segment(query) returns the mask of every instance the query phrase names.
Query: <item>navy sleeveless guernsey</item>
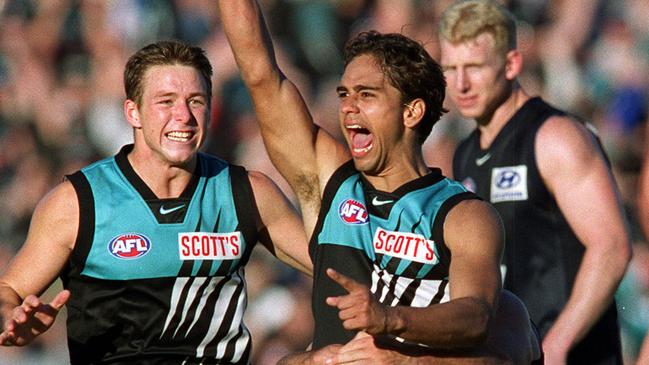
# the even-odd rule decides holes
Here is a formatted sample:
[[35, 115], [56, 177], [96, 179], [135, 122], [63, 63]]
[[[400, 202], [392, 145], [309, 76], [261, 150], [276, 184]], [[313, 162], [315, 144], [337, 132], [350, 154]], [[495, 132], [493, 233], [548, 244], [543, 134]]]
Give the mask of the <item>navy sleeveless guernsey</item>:
[[[538, 327], [542, 336], [546, 334], [567, 302], [584, 252], [584, 247], [568, 224], [554, 198], [545, 185], [539, 173], [534, 150], [536, 136], [539, 129], [549, 117], [567, 114], [552, 107], [538, 97], [529, 100], [515, 113], [486, 150], [480, 148], [480, 132], [476, 129], [457, 147], [453, 162], [454, 178], [461, 182], [470, 190], [493, 204], [502, 217], [506, 232], [506, 241], [504, 261], [504, 287], [520, 297], [527, 307], [533, 321]], [[568, 362], [576, 364], [621, 364], [621, 350], [616, 308], [614, 301], [590, 332], [571, 352]]]

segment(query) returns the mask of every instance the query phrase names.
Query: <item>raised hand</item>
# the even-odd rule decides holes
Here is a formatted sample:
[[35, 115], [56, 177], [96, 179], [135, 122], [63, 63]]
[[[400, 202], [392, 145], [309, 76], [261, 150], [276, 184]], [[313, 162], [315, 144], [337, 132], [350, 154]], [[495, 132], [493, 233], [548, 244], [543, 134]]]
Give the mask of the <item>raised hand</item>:
[[70, 296], [70, 292], [66, 289], [57, 294], [53, 300], [48, 304], [42, 303], [39, 298], [34, 295], [30, 295], [25, 298], [21, 305], [8, 312], [5, 316], [2, 331], [0, 334], [0, 345], [7, 346], [23, 346], [31, 342], [35, 338], [49, 329], [52, 325], [61, 308], [66, 304]]
[[336, 297], [327, 297], [326, 304], [339, 308], [339, 317], [343, 322], [344, 329], [352, 330], [361, 330], [366, 332], [371, 335], [385, 334], [389, 331], [388, 327], [389, 321], [389, 307], [383, 305], [374, 299], [368, 287], [332, 269], [327, 269], [326, 274], [333, 280], [346, 290], [349, 294]]

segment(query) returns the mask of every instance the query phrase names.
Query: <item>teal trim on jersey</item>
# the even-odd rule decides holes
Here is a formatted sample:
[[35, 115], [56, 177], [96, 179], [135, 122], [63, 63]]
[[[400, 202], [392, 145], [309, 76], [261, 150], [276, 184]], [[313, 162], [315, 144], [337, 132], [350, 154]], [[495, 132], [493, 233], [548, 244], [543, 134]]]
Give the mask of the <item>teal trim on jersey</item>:
[[[92, 245], [83, 270], [80, 274], [98, 279], [115, 280], [124, 280], [165, 277], [176, 277], [185, 261], [180, 260], [179, 233], [186, 232], [213, 232], [226, 233], [235, 232], [239, 223], [236, 217], [228, 164], [224, 161], [201, 154], [199, 160], [201, 164], [201, 176], [190, 202], [184, 221], [180, 223], [160, 224], [143, 198], [122, 173], [113, 157], [102, 160], [82, 169], [91, 186], [95, 205], [95, 227]], [[147, 253], [134, 259], [124, 259], [116, 257], [109, 252], [109, 243], [115, 238], [126, 234], [136, 234], [146, 237], [150, 242], [150, 247]], [[209, 275], [214, 275], [223, 261], [219, 260], [207, 260], [210, 266]], [[193, 260], [192, 276], [196, 275], [205, 260]], [[240, 235], [240, 253], [244, 252], [246, 244], [243, 235]], [[235, 268], [239, 259], [235, 259], [230, 267]]]
[[[432, 241], [435, 220], [441, 207], [449, 198], [467, 191], [461, 184], [452, 180], [445, 178], [431, 185], [408, 192], [399, 198], [393, 206], [387, 220], [369, 213], [367, 208], [370, 202], [366, 202], [361, 179], [359, 174], [354, 174], [343, 181], [338, 187], [317, 238], [318, 245], [331, 244], [346, 246], [363, 250], [372, 261], [377, 262], [377, 254], [374, 249], [373, 242], [375, 232], [380, 228], [386, 230], [418, 234]], [[357, 224], [346, 223], [341, 217], [340, 206], [349, 200], [353, 200], [361, 204], [368, 216], [367, 223]], [[403, 258], [397, 258], [384, 254], [379, 265], [384, 269], [389, 261], [396, 259], [400, 260], [398, 266], [392, 274], [401, 275], [408, 266], [419, 263]], [[437, 263], [431, 264], [421, 264], [422, 266], [416, 278], [421, 278], [430, 272]], [[435, 242], [434, 249], [435, 257], [439, 258], [439, 242]]]
[[[408, 232], [418, 234], [433, 240], [433, 227], [438, 213], [442, 205], [450, 198], [458, 194], [468, 192], [460, 183], [446, 178], [438, 182], [425, 188], [409, 192], [396, 202], [392, 209], [388, 220], [384, 220], [377, 217], [372, 216], [371, 221], [386, 229], [392, 226], [394, 231]], [[402, 259], [397, 269], [394, 273], [400, 276], [404, 271], [412, 262], [412, 261]], [[426, 276], [432, 269], [434, 265], [422, 265], [417, 276], [419, 278]], [[436, 258], [440, 257], [439, 246], [439, 242], [435, 242], [433, 249]], [[383, 257], [380, 267], [385, 268], [391, 257], [387, 255]]]
[[[363, 187], [358, 175], [352, 175], [343, 181], [336, 193], [332, 201], [330, 208], [325, 217], [322, 229], [318, 234], [317, 244], [332, 244], [351, 247], [357, 249], [363, 250], [367, 253], [373, 252], [371, 245], [372, 239], [371, 232], [368, 228], [370, 224], [366, 223], [346, 224], [340, 214], [341, 205], [351, 199], [361, 203], [365, 214], [369, 215], [365, 201], [363, 191]], [[364, 212], [354, 212], [357, 214]]]

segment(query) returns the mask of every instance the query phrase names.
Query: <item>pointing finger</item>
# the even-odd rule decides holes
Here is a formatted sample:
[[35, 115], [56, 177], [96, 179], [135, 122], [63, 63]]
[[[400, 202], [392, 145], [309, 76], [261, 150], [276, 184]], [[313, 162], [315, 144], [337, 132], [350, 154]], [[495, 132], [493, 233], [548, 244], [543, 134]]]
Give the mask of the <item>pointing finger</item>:
[[347, 291], [351, 293], [353, 291], [360, 289], [365, 289], [365, 286], [350, 278], [334, 270], [335, 269], [328, 268], [326, 271], [327, 275], [334, 281], [337, 283]]
[[58, 311], [59, 310], [66, 304], [69, 299], [71, 294], [69, 290], [63, 290], [56, 295], [54, 299], [50, 302], [50, 306], [54, 308], [54, 309]]

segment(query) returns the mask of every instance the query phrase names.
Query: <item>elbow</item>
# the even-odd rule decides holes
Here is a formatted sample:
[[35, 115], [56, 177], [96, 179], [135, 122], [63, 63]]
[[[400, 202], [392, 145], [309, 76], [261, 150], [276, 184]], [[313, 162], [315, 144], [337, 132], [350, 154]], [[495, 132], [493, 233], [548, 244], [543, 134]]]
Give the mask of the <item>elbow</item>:
[[243, 80], [247, 87], [254, 90], [264, 88], [269, 85], [275, 84], [279, 85], [279, 84], [283, 77], [279, 69], [273, 67], [268, 64], [264, 64], [263, 62], [257, 62], [257, 63], [248, 67], [241, 67], [241, 73]]
[[486, 341], [489, 334], [489, 330], [493, 320], [493, 314], [490, 306], [486, 303], [477, 303], [476, 307], [477, 307], [472, 316], [470, 322], [466, 324], [466, 329], [463, 334], [462, 338], [457, 338], [453, 341], [457, 347], [464, 348], [473, 348], [482, 346]]
[[467, 338], [466, 347], [478, 347], [484, 344], [488, 338], [489, 332], [490, 327], [492, 322], [492, 318], [491, 311], [485, 309], [480, 315], [475, 326]]
[[633, 255], [632, 246], [627, 236], [623, 236], [618, 239], [613, 240], [606, 251], [602, 254], [607, 258], [602, 260], [608, 263], [604, 267], [608, 267], [607, 271], [612, 274], [617, 276], [621, 280], [629, 265]]

